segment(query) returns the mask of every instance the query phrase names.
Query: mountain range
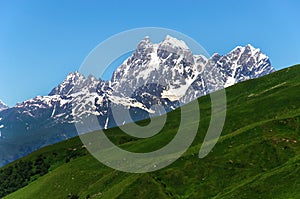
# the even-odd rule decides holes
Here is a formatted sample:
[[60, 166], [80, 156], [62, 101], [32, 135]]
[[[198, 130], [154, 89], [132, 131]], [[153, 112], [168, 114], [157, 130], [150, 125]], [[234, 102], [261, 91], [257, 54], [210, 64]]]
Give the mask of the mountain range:
[[194, 55], [184, 42], [167, 35], [162, 42], [155, 44], [151, 42], [149, 37], [145, 37], [138, 45], [134, 52], [113, 74], [111, 80], [105, 81], [91, 75], [86, 77], [77, 72], [70, 73], [62, 83], [57, 86], [46, 96], [38, 96], [18, 104], [10, 108], [0, 103], [0, 165], [4, 165], [44, 146], [52, 144], [78, 135], [73, 124], [90, 115], [96, 115], [101, 126], [105, 129], [131, 122], [131, 118], [124, 117], [115, 122], [113, 115], [113, 110], [125, 111], [129, 110], [132, 120], [136, 121], [145, 119], [153, 114], [157, 115], [164, 114], [155, 108], [155, 104], [161, 106], [168, 112], [199, 97], [243, 81], [260, 77], [275, 71], [270, 62], [269, 58], [259, 50], [250, 45], [238, 46], [226, 55], [213, 54], [210, 58], [199, 55]]

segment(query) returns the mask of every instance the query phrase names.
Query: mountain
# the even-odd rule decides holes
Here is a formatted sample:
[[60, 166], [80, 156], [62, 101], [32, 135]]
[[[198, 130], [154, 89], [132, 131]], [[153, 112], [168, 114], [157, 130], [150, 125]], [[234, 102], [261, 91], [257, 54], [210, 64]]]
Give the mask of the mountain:
[[[132, 174], [114, 170], [100, 163], [89, 154], [78, 137], [46, 147], [6, 166], [0, 170], [0, 193], [7, 195], [9, 189], [18, 189], [15, 184], [26, 186], [3, 198], [7, 199], [30, 198], [69, 198], [79, 196], [79, 198], [300, 198], [300, 192], [300, 103], [299, 99], [300, 79], [300, 65], [278, 71], [260, 78], [246, 81], [227, 88], [227, 114], [225, 124], [221, 136], [212, 151], [203, 159], [198, 158], [198, 153], [208, 128], [211, 117], [211, 101], [208, 95], [198, 99], [201, 118], [197, 135], [192, 145], [178, 160], [167, 167], [154, 172], [139, 174]], [[180, 124], [180, 108], [167, 113], [167, 121], [161, 133], [146, 139], [135, 139], [125, 134], [118, 128], [112, 128], [104, 131], [110, 140], [125, 150], [136, 152], [147, 152], [157, 150], [169, 143], [174, 137]], [[148, 124], [149, 120], [137, 122], [142, 126]], [[191, 119], [190, 123], [196, 122]]]
[[[135, 52], [114, 72], [110, 81], [104, 81], [91, 76], [86, 77], [76, 72], [70, 73], [64, 81], [56, 87], [46, 96], [38, 96], [18, 104], [13, 107], [0, 112], [1, 122], [0, 153], [0, 165], [4, 165], [41, 147], [73, 137], [77, 135], [74, 123], [79, 122], [84, 118], [90, 115], [96, 115], [102, 128], [106, 129], [133, 121], [142, 120], [154, 115], [160, 115], [175, 109], [181, 105], [189, 102], [199, 97], [239, 82], [263, 76], [275, 71], [270, 62], [269, 58], [260, 51], [250, 45], [236, 48], [224, 56], [214, 54], [210, 59], [200, 55], [194, 55], [184, 42], [167, 35], [164, 41], [154, 45], [147, 36], [137, 46]], [[118, 120], [114, 117], [113, 112], [119, 112]], [[129, 115], [123, 114], [125, 111], [129, 111]], [[157, 108], [157, 105], [166, 109]]]
[[6, 108], [10, 108], [0, 100], [0, 112], [3, 110], [8, 109]]

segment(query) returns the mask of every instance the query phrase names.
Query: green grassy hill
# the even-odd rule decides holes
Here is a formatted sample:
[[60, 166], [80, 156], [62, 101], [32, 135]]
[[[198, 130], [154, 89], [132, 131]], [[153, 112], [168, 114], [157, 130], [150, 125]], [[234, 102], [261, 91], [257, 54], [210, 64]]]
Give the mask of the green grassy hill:
[[[300, 65], [282, 70], [261, 78], [237, 84], [226, 89], [227, 97], [227, 115], [223, 132], [218, 142], [212, 151], [203, 160], [197, 157], [210, 120], [210, 100], [209, 95], [198, 99], [201, 110], [201, 119], [198, 134], [192, 145], [182, 157], [172, 164], [162, 170], [143, 174], [131, 174], [114, 170], [100, 163], [87, 153], [78, 137], [39, 150], [23, 158], [8, 165], [1, 169], [0, 176], [9, 176], [10, 171], [14, 176], [18, 170], [18, 164], [32, 163], [31, 167], [28, 167], [29, 173], [23, 182], [24, 187], [6, 196], [7, 199], [30, 198], [138, 198], [292, 198], [300, 198]], [[118, 128], [109, 129], [105, 133], [112, 141], [126, 150], [140, 152], [155, 150], [163, 146], [171, 140], [175, 134], [180, 120], [180, 110], [176, 110], [168, 114], [167, 122], [162, 132], [148, 139], [135, 139], [122, 133]], [[148, 121], [141, 121], [140, 125], [146, 125]], [[6, 185], [8, 180], [2, 180]]]

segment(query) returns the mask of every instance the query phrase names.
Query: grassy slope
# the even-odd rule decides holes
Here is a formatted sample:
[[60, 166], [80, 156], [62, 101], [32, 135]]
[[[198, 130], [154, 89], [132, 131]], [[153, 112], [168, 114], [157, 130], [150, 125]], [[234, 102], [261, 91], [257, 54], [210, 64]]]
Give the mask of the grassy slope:
[[[247, 81], [226, 89], [228, 103], [227, 116], [224, 129], [218, 143], [210, 154], [203, 159], [199, 159], [197, 155], [208, 125], [210, 111], [209, 96], [200, 98], [201, 116], [200, 126], [198, 134], [190, 149], [179, 159], [168, 167], [155, 172], [143, 174], [130, 174], [113, 170], [101, 164], [88, 154], [65, 163], [64, 156], [68, 149], [81, 148], [80, 140], [76, 138], [44, 148], [24, 158], [28, 160], [33, 159], [40, 154], [45, 155], [52, 165], [50, 172], [34, 181], [27, 186], [4, 198], [68, 198], [68, 193], [76, 193], [82, 198], [128, 198], [269, 198], [300, 198], [300, 134], [299, 130], [300, 122], [300, 65], [271, 74], [259, 79]], [[118, 128], [110, 129], [105, 133], [117, 144], [131, 151], [150, 151], [164, 146], [176, 133], [177, 125], [180, 119], [179, 109], [168, 114], [168, 122], [161, 133], [149, 139], [135, 140], [123, 134]], [[53, 152], [60, 154], [54, 157]], [[142, 125], [148, 122], [143, 120]]]

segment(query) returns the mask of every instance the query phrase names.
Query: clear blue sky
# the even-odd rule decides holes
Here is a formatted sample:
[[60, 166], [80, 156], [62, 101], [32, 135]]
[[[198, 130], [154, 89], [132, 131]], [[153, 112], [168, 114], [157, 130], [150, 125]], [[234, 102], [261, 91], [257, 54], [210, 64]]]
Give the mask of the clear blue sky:
[[18, 102], [40, 95], [47, 95], [51, 89], [62, 81], [68, 73], [77, 70], [88, 53], [98, 44], [112, 35], [128, 29], [151, 26], [165, 27], [179, 31], [195, 39], [211, 54], [215, 52], [223, 54], [228, 52], [238, 45], [244, 45], [251, 43], [254, 47], [258, 47], [269, 56], [274, 67], [278, 69], [292, 65], [300, 62], [300, 28], [299, 13], [300, 5], [299, 1], [279, 0], [225, 1], [181, 1], [155, 1], [151, 0], [145, 1], [63, 1], [59, 0], [43, 1], [26, 1], [0, 0], [0, 99], [11, 106]]

